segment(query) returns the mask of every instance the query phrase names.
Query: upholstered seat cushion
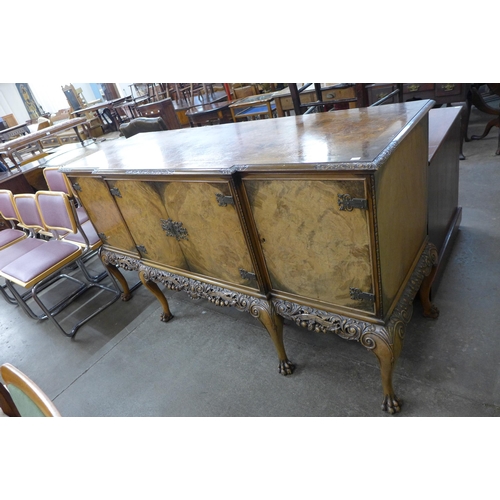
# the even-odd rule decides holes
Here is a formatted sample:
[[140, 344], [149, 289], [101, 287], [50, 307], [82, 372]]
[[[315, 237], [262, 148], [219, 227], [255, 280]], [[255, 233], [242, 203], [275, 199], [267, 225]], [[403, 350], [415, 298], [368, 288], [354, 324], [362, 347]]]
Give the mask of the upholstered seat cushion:
[[81, 206], [76, 208], [76, 211], [80, 224], [82, 224], [90, 219], [85, 209]]
[[6, 229], [0, 232], [0, 250], [7, 246], [15, 242], [26, 238], [26, 235], [23, 231], [15, 229]]
[[4, 267], [8, 265], [12, 262], [22, 257], [38, 247], [48, 242], [40, 239], [34, 238], [26, 238], [4, 249], [0, 250], [0, 271], [2, 271]]
[[[82, 229], [86, 235], [88, 239], [90, 245], [93, 246], [101, 242], [100, 238], [99, 238], [91, 221], [87, 221], [81, 225]], [[77, 244], [84, 245], [85, 241], [83, 237], [80, 232], [75, 234], [69, 233], [64, 236], [64, 240], [67, 241], [73, 242]]]
[[63, 267], [83, 253], [81, 249], [73, 244], [55, 240], [50, 240], [41, 245], [1, 268], [1, 273], [5, 278], [15, 282], [23, 286], [28, 287], [32, 286], [45, 277]]

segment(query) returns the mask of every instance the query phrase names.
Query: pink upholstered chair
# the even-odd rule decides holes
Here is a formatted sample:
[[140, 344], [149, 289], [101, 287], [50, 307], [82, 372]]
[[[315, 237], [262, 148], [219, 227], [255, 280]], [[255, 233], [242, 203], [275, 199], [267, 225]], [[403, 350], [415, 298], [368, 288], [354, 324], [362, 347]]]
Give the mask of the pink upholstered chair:
[[76, 199], [77, 205], [77, 213], [80, 223], [83, 223], [89, 220], [89, 216], [76, 197], [68, 178], [64, 173], [59, 170], [59, 167], [46, 167], [43, 171], [44, 178], [50, 191], [61, 191]]
[[[79, 262], [80, 267], [85, 274], [87, 279], [91, 281], [98, 282], [105, 278], [107, 275], [105, 272], [91, 276], [88, 270], [85, 266], [86, 262], [96, 255], [96, 251], [102, 244], [86, 211], [76, 196], [69, 180], [65, 174], [59, 170], [59, 167], [47, 167], [42, 171], [50, 191], [57, 191], [66, 193], [75, 201], [76, 213], [79, 221], [82, 226], [83, 233], [89, 238], [90, 245], [82, 258]], [[66, 238], [70, 241], [83, 243], [83, 239], [82, 235], [73, 235], [69, 234]]]
[[12, 195], [11, 191], [5, 190], [0, 190], [0, 213], [5, 220], [9, 221], [12, 227], [0, 231], [0, 250], [9, 246], [27, 237], [26, 233], [20, 229], [16, 229], [17, 222], [20, 220], [12, 202]]
[[[9, 221], [12, 227], [4, 230], [0, 232], [0, 253], [4, 254], [3, 258], [9, 258], [8, 255], [16, 255], [17, 250], [12, 249], [8, 252], [2, 252], [8, 247], [16, 244], [27, 238], [28, 234], [28, 229], [25, 230], [17, 229], [18, 225], [20, 224], [19, 215], [15, 206], [12, 192], [8, 190], [0, 190], [0, 213], [5, 220]], [[0, 284], [0, 292], [4, 297], [6, 301], [12, 304], [17, 304], [17, 300], [8, 293], [6, 284]], [[28, 242], [23, 245], [31, 245], [31, 242]]]
[[[6, 285], [19, 304], [29, 316], [39, 319], [49, 318], [65, 336], [73, 337], [81, 326], [118, 299], [121, 293], [113, 276], [108, 273], [112, 286], [85, 282], [63, 272], [70, 264], [77, 262], [81, 258], [89, 244], [84, 235], [85, 244], [80, 246], [57, 237], [53, 239], [29, 238], [9, 247], [0, 253], [0, 274], [6, 281]], [[20, 196], [21, 203], [16, 203], [22, 223], [35, 226], [41, 222], [44, 230], [58, 235], [69, 233], [76, 234], [81, 228], [68, 195], [62, 192], [40, 191], [33, 195]], [[70, 303], [85, 292], [94, 287], [110, 293], [111, 299], [83, 319], [77, 322], [70, 331], [66, 331], [55, 317]], [[44, 304], [39, 295], [39, 291], [48, 288], [64, 277], [78, 284], [78, 289], [56, 304], [50, 307]], [[42, 311], [43, 315], [37, 315], [15, 288], [14, 284], [31, 291], [31, 296]], [[20, 247], [25, 241], [35, 242], [31, 248]], [[12, 248], [18, 252], [9, 252]], [[35, 206], [40, 213], [36, 213]]]

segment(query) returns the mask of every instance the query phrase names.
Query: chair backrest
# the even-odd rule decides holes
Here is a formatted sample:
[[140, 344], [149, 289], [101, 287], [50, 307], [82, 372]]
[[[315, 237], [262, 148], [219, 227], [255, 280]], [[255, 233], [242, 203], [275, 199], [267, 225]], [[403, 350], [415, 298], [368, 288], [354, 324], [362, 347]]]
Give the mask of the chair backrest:
[[122, 124], [119, 129], [121, 134], [126, 138], [128, 138], [139, 133], [168, 130], [163, 120], [160, 115], [160, 117], [153, 117], [149, 118], [143, 117], [133, 119], [128, 123]]
[[21, 416], [9, 392], [0, 380], [0, 408], [4, 414], [10, 417], [19, 417]]
[[34, 194], [41, 218], [46, 229], [50, 231], [66, 231], [76, 234], [79, 229], [74, 207], [71, 202], [69, 197], [66, 193], [57, 191], [39, 191], [35, 195]]
[[182, 128], [176, 112], [171, 98], [167, 98], [156, 102], [145, 104], [137, 107], [137, 110], [142, 117], [161, 117], [163, 120], [168, 130], [177, 129]]
[[0, 374], [19, 413], [23, 417], [61, 417], [61, 415], [53, 403], [43, 391], [25, 374], [11, 364], [7, 363], [0, 366]]
[[19, 217], [19, 221], [23, 227], [37, 231], [41, 231], [46, 230], [38, 208], [35, 197], [35, 194], [29, 193], [25, 194], [17, 194], [13, 196], [14, 201]]
[[19, 221], [19, 214], [17, 211], [14, 201], [13, 195], [10, 190], [0, 189], [0, 213], [4, 219], [8, 220]]
[[49, 190], [54, 191], [60, 191], [64, 192], [68, 194], [72, 194], [71, 186], [67, 177], [64, 173], [59, 170], [59, 167], [47, 167], [43, 169], [43, 175], [46, 181]]
[[233, 94], [235, 99], [239, 99], [245, 97], [251, 96], [253, 95], [257, 95], [257, 91], [254, 85], [250, 85], [246, 86], [238, 87], [233, 87]]

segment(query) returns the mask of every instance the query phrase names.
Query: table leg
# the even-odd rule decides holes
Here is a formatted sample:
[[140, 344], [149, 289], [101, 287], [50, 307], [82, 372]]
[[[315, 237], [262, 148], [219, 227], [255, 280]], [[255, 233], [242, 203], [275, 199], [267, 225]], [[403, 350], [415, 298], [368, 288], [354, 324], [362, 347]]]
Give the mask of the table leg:
[[84, 141], [82, 139], [78, 130], [78, 126], [77, 126], [73, 127], [73, 128], [82, 146], [84, 146]]

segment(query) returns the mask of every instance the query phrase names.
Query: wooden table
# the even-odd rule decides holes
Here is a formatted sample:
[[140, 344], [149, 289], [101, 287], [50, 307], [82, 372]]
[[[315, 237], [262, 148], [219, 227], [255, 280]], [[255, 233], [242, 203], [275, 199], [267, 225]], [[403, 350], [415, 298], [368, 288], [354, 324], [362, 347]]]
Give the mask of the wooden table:
[[[110, 123], [113, 127], [117, 132], [121, 123], [121, 122], [117, 114], [113, 113], [114, 106], [124, 103], [129, 97], [121, 97], [110, 101], [99, 102], [93, 105], [72, 112], [71, 114], [75, 116], [80, 116], [85, 115], [90, 112], [96, 112], [104, 131], [104, 129]], [[105, 121], [99, 110], [102, 110], [102, 113], [109, 119], [109, 123]]]
[[5, 142], [20, 135], [25, 135], [31, 133], [27, 124], [20, 124], [0, 131], [0, 141]]
[[17, 168], [23, 160], [19, 157], [19, 151], [32, 145], [35, 145], [41, 153], [43, 149], [39, 142], [42, 139], [52, 135], [56, 135], [69, 129], [73, 128], [81, 143], [84, 147], [84, 142], [78, 131], [78, 126], [82, 126], [87, 138], [91, 138], [89, 125], [86, 118], [74, 118], [69, 120], [59, 122], [56, 124], [45, 128], [0, 144], [0, 155], [4, 155], [8, 157]]
[[221, 102], [217, 102], [195, 106], [187, 110], [185, 114], [189, 121], [191, 126], [201, 126], [205, 124], [211, 124], [215, 123], [219, 124], [224, 123], [230, 123], [232, 116], [229, 108], [230, 102], [226, 101]]
[[[355, 87], [344, 84], [334, 84], [322, 84], [321, 89], [322, 97], [322, 101], [326, 102], [330, 101], [347, 99], [346, 104], [349, 108], [353, 108], [357, 107], [356, 100], [356, 91]], [[292, 100], [290, 89], [287, 87], [282, 90], [274, 93], [274, 97], [276, 105], [276, 112], [279, 117], [289, 115], [294, 109], [293, 98]], [[300, 93], [300, 100], [301, 104], [311, 103], [317, 101], [314, 85], [312, 85]]]
[[197, 95], [193, 97], [185, 99], [177, 99], [172, 101], [173, 105], [178, 117], [181, 126], [185, 126], [189, 125], [189, 120], [186, 114], [188, 110], [195, 107], [218, 102], [224, 101], [228, 98], [226, 92], [222, 91], [218, 91], [211, 94], [205, 96]]
[[[149, 100], [149, 96], [145, 96], [132, 99], [128, 99], [120, 103], [113, 104], [113, 108], [118, 111], [120, 109], [124, 111], [129, 117], [131, 119], [139, 117], [139, 114], [137, 110], [137, 106], [144, 104]], [[117, 116], [120, 116], [119, 111]]]
[[436, 247], [428, 241], [428, 114], [434, 103], [427, 100], [384, 106], [235, 123], [137, 135], [127, 140], [100, 143], [98, 152], [63, 168], [104, 242], [101, 258], [128, 294], [127, 282], [120, 276], [119, 268], [137, 271], [143, 283], [161, 302], [164, 322], [172, 318], [169, 305], [158, 284], [222, 306], [232, 306], [259, 319], [275, 344], [281, 374], [291, 374], [295, 368], [284, 350], [283, 317], [311, 331], [335, 333], [346, 339], [356, 341], [373, 353], [380, 363], [383, 393], [383, 409], [393, 413], [401, 409], [392, 384], [393, 371], [403, 343], [405, 326], [410, 319], [413, 299], [420, 292], [425, 316], [437, 317], [438, 312], [428, 299], [437, 257]]
[[269, 118], [273, 118], [273, 114], [276, 108], [274, 101], [274, 93], [268, 93], [264, 94], [261, 94], [244, 97], [233, 101], [229, 106], [232, 116], [233, 121], [236, 122], [238, 118], [251, 118], [258, 116], [267, 115]]

